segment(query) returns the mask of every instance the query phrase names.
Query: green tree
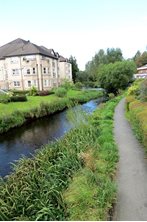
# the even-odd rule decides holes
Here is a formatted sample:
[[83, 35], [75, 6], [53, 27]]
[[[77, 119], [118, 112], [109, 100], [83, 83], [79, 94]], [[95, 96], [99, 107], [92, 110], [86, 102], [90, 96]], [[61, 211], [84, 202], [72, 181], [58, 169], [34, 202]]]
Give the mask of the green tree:
[[135, 62], [138, 68], [139, 67], [140, 67], [146, 64], [147, 64], [147, 51], [144, 51], [139, 57], [139, 53], [136, 55], [134, 56], [136, 56], [135, 61]]
[[72, 56], [70, 56], [69, 61], [71, 63], [72, 67], [72, 77], [74, 84], [76, 81], [77, 72], [79, 71], [79, 70], [76, 58]]
[[131, 80], [132, 80], [133, 76], [133, 75], [136, 71], [136, 66], [134, 62], [132, 61], [121, 61], [119, 62], [112, 63], [104, 65], [103, 65], [99, 71], [98, 76], [98, 80], [100, 84], [101, 87], [105, 89], [108, 93], [114, 93], [116, 96], [117, 94], [119, 89], [125, 89], [128, 85]]
[[99, 70], [102, 65], [116, 62], [117, 61], [122, 61], [123, 59], [122, 52], [120, 48], [108, 48], [106, 52], [102, 49], [99, 50], [92, 59], [92, 60], [87, 63], [85, 67], [86, 73], [89, 75], [90, 81], [96, 81], [97, 77], [98, 70]]
[[88, 81], [89, 81], [89, 76], [87, 72], [85, 71], [78, 71], [76, 77], [76, 82], [80, 82], [84, 83]]
[[117, 49], [113, 48], [108, 48], [107, 51], [107, 55], [106, 56], [108, 65], [109, 63], [113, 63], [117, 61], [122, 61], [123, 59], [123, 57], [122, 52], [120, 48], [115, 48]]

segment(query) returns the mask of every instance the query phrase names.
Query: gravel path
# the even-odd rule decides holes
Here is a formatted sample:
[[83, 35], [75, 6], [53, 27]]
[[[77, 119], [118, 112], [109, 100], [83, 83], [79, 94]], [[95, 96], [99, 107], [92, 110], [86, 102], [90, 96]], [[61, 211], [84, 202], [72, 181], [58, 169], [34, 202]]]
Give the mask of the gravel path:
[[117, 201], [114, 214], [113, 220], [120, 221], [147, 221], [147, 161], [145, 153], [143, 148], [134, 136], [129, 124], [125, 117], [125, 109], [124, 111], [125, 103], [125, 99], [122, 99], [116, 108], [115, 113], [115, 129], [114, 127], [115, 138], [118, 145], [120, 158], [118, 169], [117, 181], [118, 185], [118, 192]]

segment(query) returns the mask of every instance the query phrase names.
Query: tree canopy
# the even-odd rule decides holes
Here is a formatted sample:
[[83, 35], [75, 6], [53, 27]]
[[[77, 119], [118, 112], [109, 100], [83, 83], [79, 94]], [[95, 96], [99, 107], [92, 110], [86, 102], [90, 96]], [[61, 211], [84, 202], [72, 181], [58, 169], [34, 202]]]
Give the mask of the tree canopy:
[[91, 80], [92, 81], [96, 81], [97, 77], [98, 70], [99, 70], [102, 65], [116, 62], [117, 61], [122, 61], [123, 59], [122, 52], [120, 48], [108, 48], [106, 51], [106, 52], [102, 49], [99, 50], [92, 59], [92, 60], [87, 63], [85, 67], [85, 70]]
[[132, 61], [119, 61], [121, 62], [117, 62], [103, 65], [100, 69], [98, 73], [98, 80], [100, 84], [101, 87], [105, 89], [108, 93], [114, 93], [115, 95], [117, 94], [119, 89], [125, 89], [128, 85], [130, 81], [131, 81], [136, 70], [136, 66], [134, 62]]
[[133, 58], [133, 59], [135, 62], [138, 68], [139, 67], [140, 67], [146, 64], [147, 64], [147, 51], [145, 51], [141, 54], [140, 50], [139, 52], [138, 50], [137, 52]]

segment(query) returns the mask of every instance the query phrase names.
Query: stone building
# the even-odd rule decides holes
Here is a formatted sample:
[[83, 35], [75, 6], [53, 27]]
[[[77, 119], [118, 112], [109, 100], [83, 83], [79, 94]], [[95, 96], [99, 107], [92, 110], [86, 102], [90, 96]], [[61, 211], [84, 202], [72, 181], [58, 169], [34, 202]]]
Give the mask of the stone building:
[[[28, 41], [19, 38], [5, 45], [0, 47], [0, 89], [10, 89], [27, 90], [34, 86], [40, 91], [44, 90], [48, 90], [54, 87], [58, 87], [64, 79], [68, 79], [68, 80], [72, 81], [72, 75], [71, 64], [67, 61], [61, 62], [61, 56], [52, 49], [48, 49], [43, 46], [39, 46]], [[62, 66], [69, 66], [68, 70], [63, 70]]]

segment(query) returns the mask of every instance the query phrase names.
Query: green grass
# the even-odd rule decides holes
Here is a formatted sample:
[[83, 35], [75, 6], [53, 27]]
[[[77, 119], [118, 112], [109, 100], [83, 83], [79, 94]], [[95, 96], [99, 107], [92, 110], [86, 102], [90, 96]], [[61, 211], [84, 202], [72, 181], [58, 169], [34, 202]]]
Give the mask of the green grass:
[[95, 142], [91, 144], [91, 145], [86, 152], [82, 153], [83, 164], [83, 168], [74, 175], [72, 180], [67, 190], [63, 192], [63, 196], [65, 200], [67, 207], [67, 214], [69, 216], [65, 219], [74, 221], [76, 220], [81, 221], [90, 220], [94, 221], [103, 220], [107, 220], [108, 212], [116, 198], [116, 185], [113, 179], [115, 172], [116, 168], [116, 164], [118, 160], [118, 151], [114, 140], [113, 133], [113, 117], [114, 109], [116, 105], [120, 98], [117, 98], [107, 103], [104, 107], [99, 110], [95, 111], [95, 113], [91, 119], [92, 124], [97, 130], [97, 138]]
[[60, 98], [54, 95], [44, 96], [28, 96], [28, 101], [24, 102], [14, 102], [6, 104], [4, 104], [0, 103], [0, 114], [1, 112], [0, 121], [0, 133], [6, 132], [11, 128], [20, 126], [27, 121], [38, 118], [55, 113], [55, 112], [60, 111], [66, 108], [74, 105], [74, 104], [86, 102], [86, 101], [100, 97], [102, 94], [101, 92], [83, 91], [69, 90], [67, 94], [67, 95], [62, 98]]
[[20, 110], [22, 111], [26, 110], [25, 111], [31, 108], [33, 108], [39, 106], [41, 102], [50, 102], [50, 103], [57, 100], [57, 101], [61, 98], [59, 98], [54, 95], [51, 95], [47, 96], [28, 96], [28, 101], [24, 102], [13, 102], [6, 104], [4, 104], [0, 103], [0, 110], [1, 116], [4, 116], [10, 114], [16, 110]]
[[[0, 110], [1, 116], [5, 116], [12, 113], [17, 110], [25, 111], [32, 108], [37, 107], [39, 107], [40, 103], [42, 102], [46, 103], [57, 102], [62, 99], [54, 95], [51, 95], [47, 96], [28, 96], [28, 101], [24, 102], [13, 102], [6, 104], [0, 103]], [[86, 93], [83, 91], [69, 90], [67, 93], [67, 98], [71, 98], [73, 96], [78, 98], [78, 96], [84, 96], [85, 94]], [[88, 94], [92, 97], [98, 96], [98, 93], [96, 92], [89, 92], [87, 93]]]
[[[1, 209], [0, 216], [0, 220], [84, 220], [106, 220], [108, 212], [115, 199], [116, 191], [116, 187], [113, 178], [116, 168], [116, 164], [118, 160], [118, 152], [113, 137], [113, 115], [114, 109], [120, 98], [111, 101], [102, 106], [102, 108], [97, 110], [87, 123], [86, 122], [66, 134], [64, 138], [54, 143], [47, 145], [36, 153], [32, 159], [28, 158], [21, 158], [14, 167], [14, 173], [7, 177], [7, 180], [1, 179], [0, 184]], [[108, 113], [110, 115], [104, 115]]]

